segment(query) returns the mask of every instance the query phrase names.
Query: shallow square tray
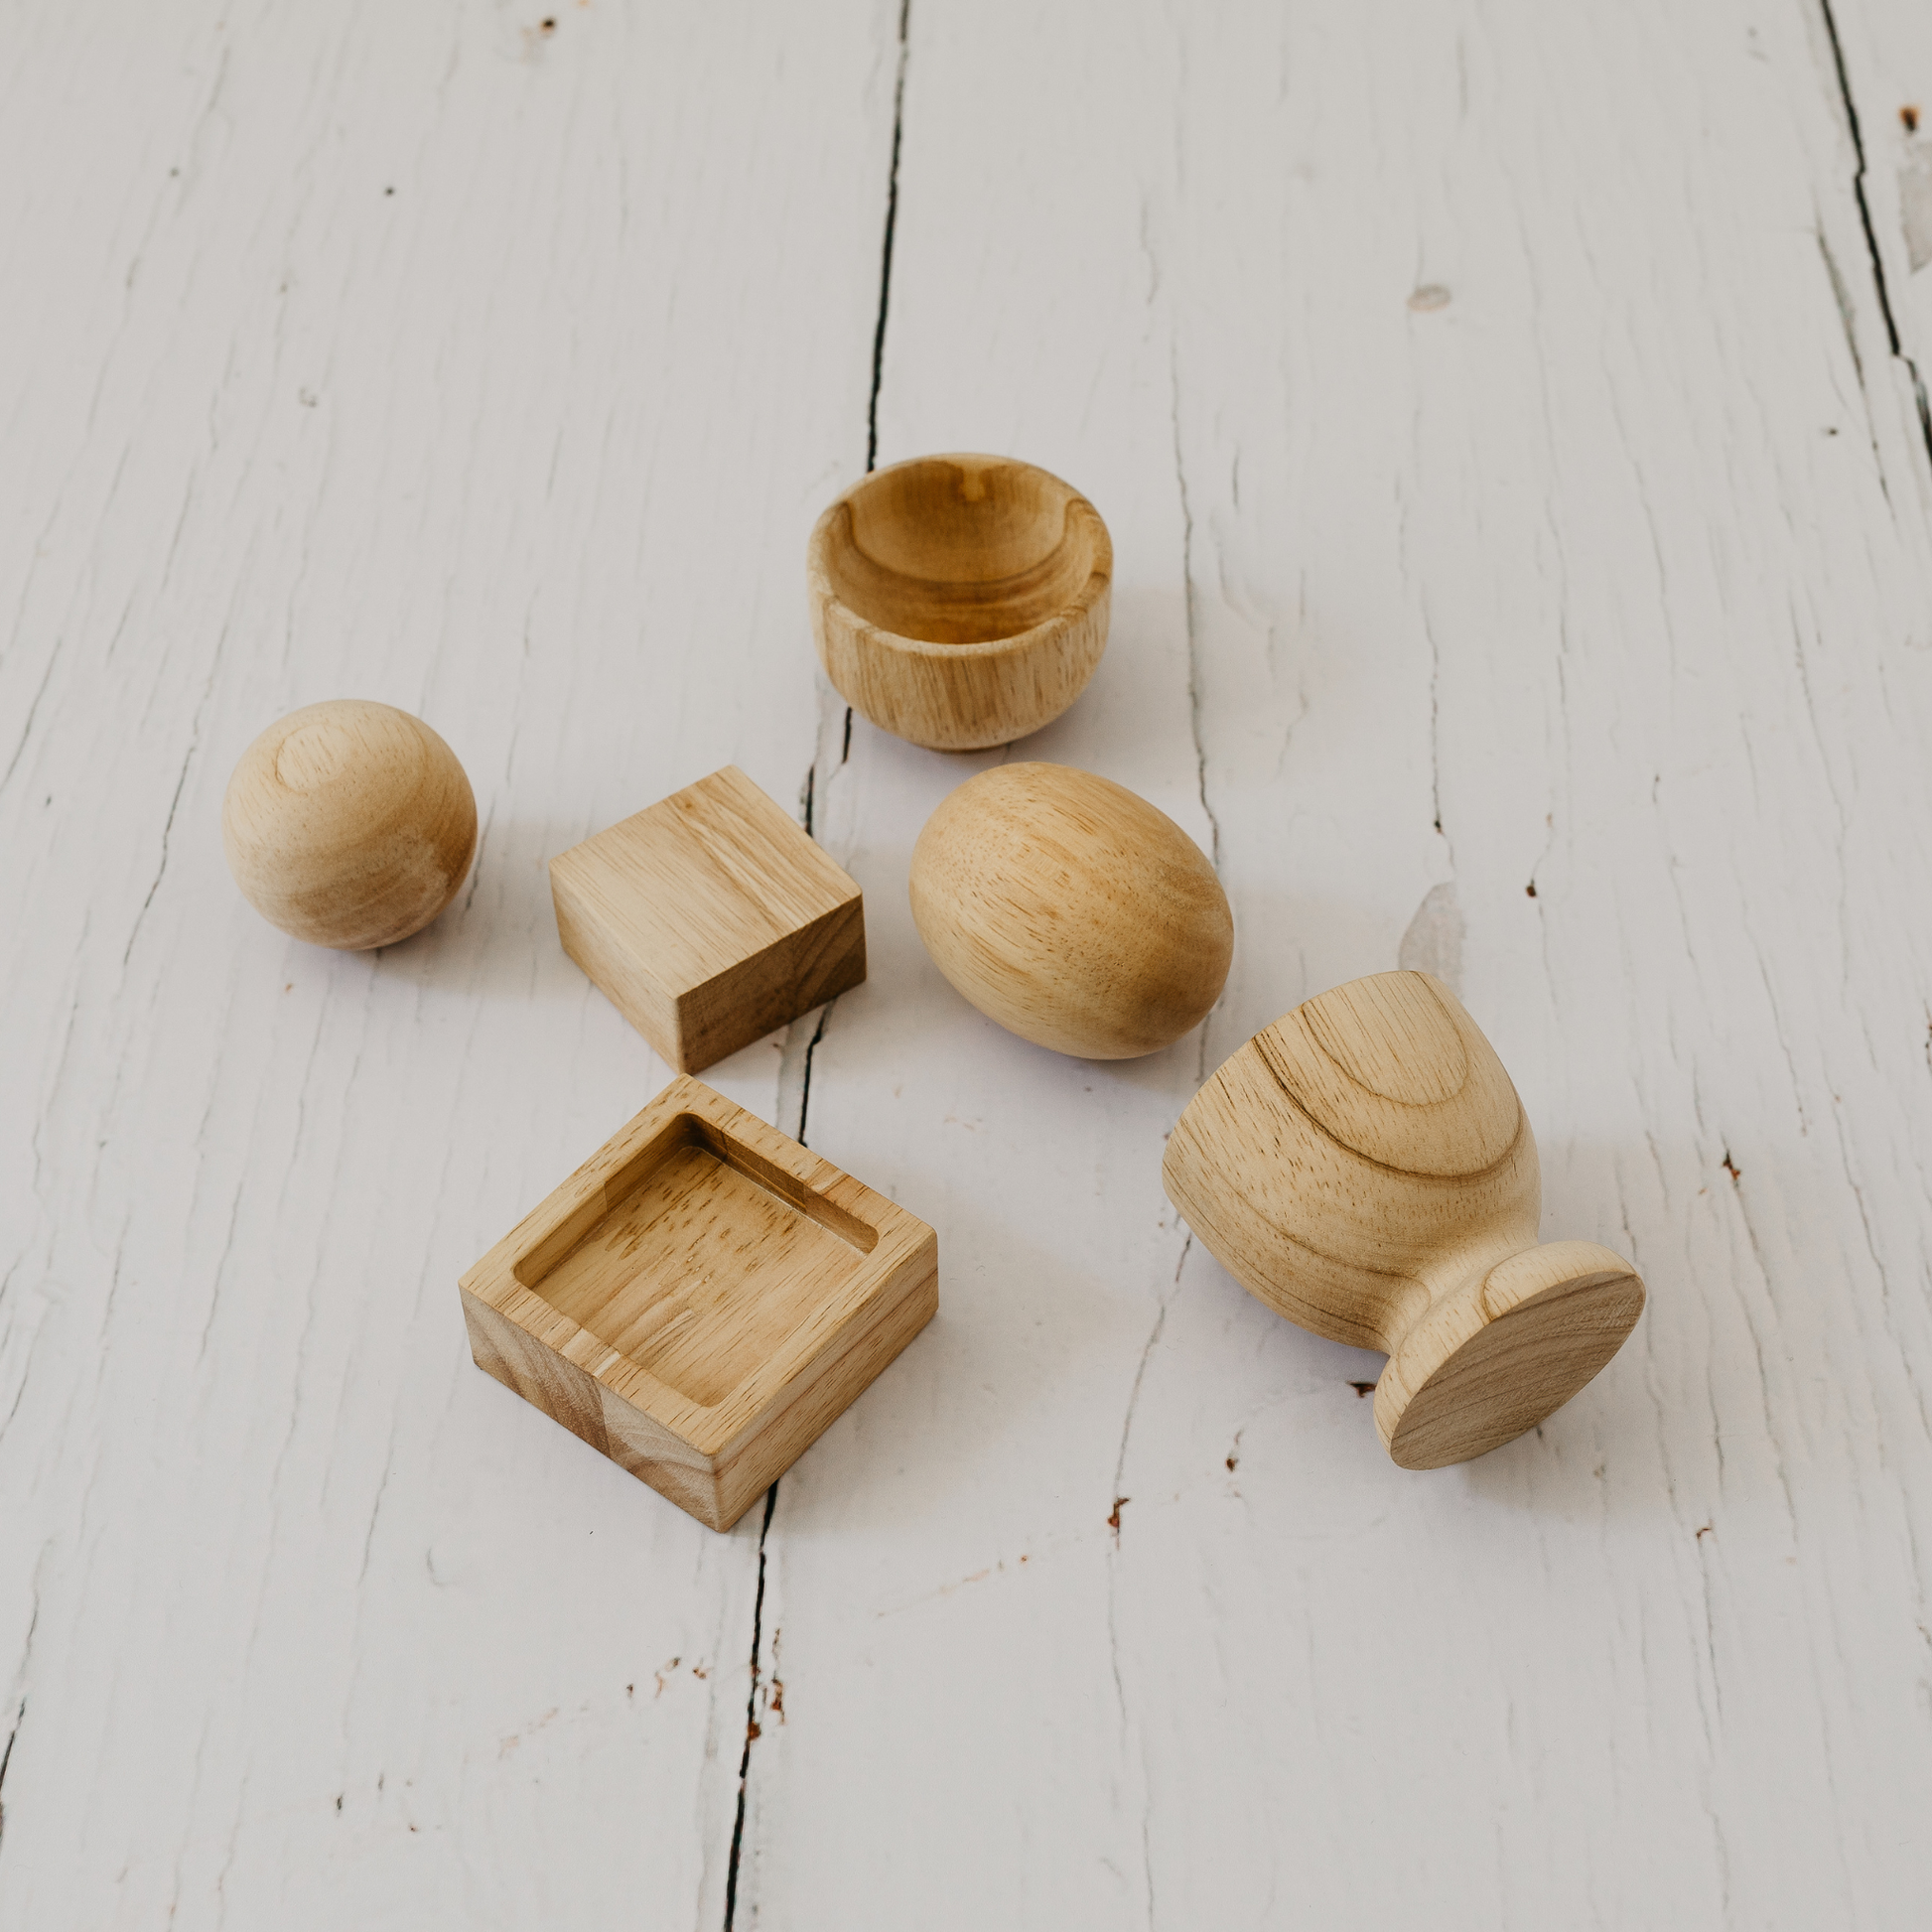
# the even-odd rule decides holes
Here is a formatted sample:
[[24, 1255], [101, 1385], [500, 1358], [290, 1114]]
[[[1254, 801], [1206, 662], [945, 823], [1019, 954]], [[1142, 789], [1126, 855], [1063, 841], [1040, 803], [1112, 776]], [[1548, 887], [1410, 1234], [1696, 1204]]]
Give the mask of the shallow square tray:
[[937, 1311], [937, 1238], [932, 1228], [697, 1080], [677, 1079], [461, 1278], [472, 1353], [481, 1367], [712, 1528], [725, 1529], [831, 1424]]

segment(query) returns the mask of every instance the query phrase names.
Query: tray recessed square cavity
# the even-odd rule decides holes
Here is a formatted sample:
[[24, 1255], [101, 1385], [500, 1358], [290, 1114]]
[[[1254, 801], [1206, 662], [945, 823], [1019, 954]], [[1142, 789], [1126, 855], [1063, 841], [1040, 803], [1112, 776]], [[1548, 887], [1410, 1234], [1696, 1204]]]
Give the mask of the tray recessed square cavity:
[[478, 1365], [713, 1529], [728, 1529], [900, 1351], [937, 1310], [937, 1238], [932, 1228], [703, 1084], [686, 1076], [670, 1085], [461, 1279], [466, 1323]]
[[735, 766], [728, 766], [553, 858], [549, 868], [562, 946], [669, 1064], [686, 1073], [700, 1071], [866, 978], [862, 891], [789, 816]]

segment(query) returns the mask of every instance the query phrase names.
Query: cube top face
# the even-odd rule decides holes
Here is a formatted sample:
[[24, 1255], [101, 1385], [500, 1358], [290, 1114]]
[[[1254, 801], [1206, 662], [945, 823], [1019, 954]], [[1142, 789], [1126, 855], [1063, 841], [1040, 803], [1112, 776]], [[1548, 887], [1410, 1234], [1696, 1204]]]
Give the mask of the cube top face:
[[[714, 1526], [724, 1506], [699, 1506], [652, 1471], [658, 1461], [701, 1488], [795, 1404], [811, 1427], [745, 1478], [759, 1492], [877, 1375], [936, 1307], [937, 1235], [924, 1223], [702, 1084], [676, 1080], [479, 1262], [461, 1281], [497, 1342], [479, 1363]], [[620, 1438], [659, 1441], [661, 1453], [621, 1453]]]
[[686, 1073], [700, 1070], [865, 978], [863, 907], [860, 889], [789, 816], [736, 767], [729, 766], [575, 846], [550, 862], [559, 932], [566, 949], [671, 1065]]

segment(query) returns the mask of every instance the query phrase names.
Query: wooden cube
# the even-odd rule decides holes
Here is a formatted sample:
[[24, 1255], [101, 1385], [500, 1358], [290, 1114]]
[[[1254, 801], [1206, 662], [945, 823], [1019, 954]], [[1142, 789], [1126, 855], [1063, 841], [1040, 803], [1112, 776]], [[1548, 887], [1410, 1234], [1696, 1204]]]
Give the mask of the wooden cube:
[[736, 766], [728, 766], [555, 857], [549, 866], [562, 946], [670, 1065], [695, 1073], [864, 980], [867, 971], [861, 888]]
[[937, 1237], [931, 1227], [698, 1081], [678, 1078], [461, 1278], [464, 1311], [477, 1364], [710, 1527], [726, 1530], [870, 1384], [937, 1311]]

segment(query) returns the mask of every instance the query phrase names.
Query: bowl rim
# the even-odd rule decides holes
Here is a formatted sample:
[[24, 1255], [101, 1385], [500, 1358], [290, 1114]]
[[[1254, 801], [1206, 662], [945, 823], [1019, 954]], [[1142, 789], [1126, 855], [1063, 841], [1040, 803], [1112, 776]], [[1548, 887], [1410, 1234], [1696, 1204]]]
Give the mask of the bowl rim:
[[[1090, 615], [1111, 587], [1113, 556], [1111, 534], [1104, 519], [1085, 494], [1053, 473], [1021, 458], [974, 452], [933, 452], [868, 472], [830, 501], [814, 522], [807, 548], [807, 584], [822, 615], [837, 611], [858, 641], [877, 641], [908, 655], [950, 661], [1015, 654], [1055, 641]], [[971, 643], [947, 643], [910, 637], [872, 621], [845, 601], [834, 586], [828, 562], [831, 525], [837, 514], [861, 490], [893, 473], [936, 463], [996, 464], [1041, 476], [1066, 493], [1066, 510], [1084, 510], [1096, 534], [1092, 567], [1073, 597], [1046, 618], [1023, 630]]]

